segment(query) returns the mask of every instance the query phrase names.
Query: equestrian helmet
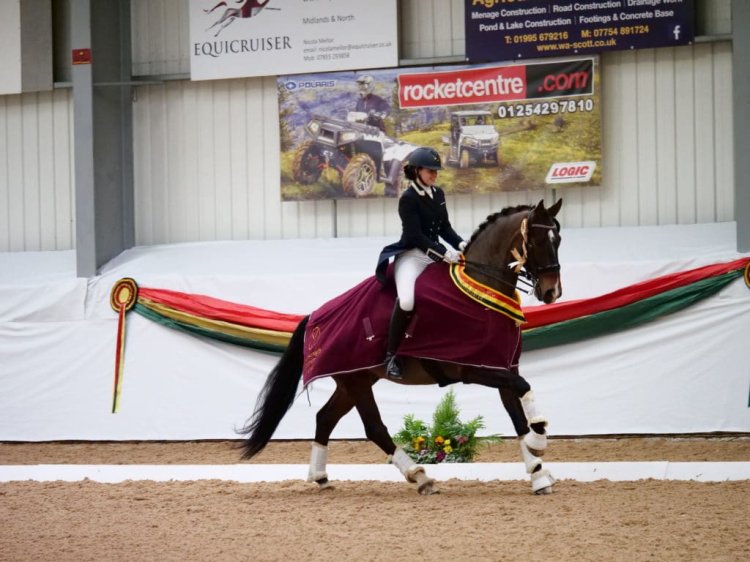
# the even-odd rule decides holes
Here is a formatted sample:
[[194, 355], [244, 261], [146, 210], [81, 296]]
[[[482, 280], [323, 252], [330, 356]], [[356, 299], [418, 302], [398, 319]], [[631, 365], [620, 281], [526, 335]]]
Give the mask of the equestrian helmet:
[[437, 150], [430, 147], [418, 147], [408, 157], [407, 163], [404, 167], [404, 173], [407, 179], [411, 180], [415, 180], [417, 176], [416, 172], [418, 168], [425, 168], [433, 170], [441, 170], [442, 168], [440, 155]]

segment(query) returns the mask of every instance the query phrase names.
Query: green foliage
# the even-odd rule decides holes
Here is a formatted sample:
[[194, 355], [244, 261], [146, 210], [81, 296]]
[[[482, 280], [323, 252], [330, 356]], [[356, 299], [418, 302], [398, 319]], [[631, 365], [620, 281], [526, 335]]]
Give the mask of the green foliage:
[[432, 426], [429, 426], [411, 414], [404, 416], [404, 425], [393, 438], [413, 460], [422, 464], [432, 464], [444, 462], [472, 462], [481, 443], [498, 442], [502, 440], [496, 435], [482, 438], [476, 436], [477, 431], [484, 428], [483, 418], [479, 416], [465, 423], [461, 422], [454, 392], [450, 390], [441, 400], [433, 414]]

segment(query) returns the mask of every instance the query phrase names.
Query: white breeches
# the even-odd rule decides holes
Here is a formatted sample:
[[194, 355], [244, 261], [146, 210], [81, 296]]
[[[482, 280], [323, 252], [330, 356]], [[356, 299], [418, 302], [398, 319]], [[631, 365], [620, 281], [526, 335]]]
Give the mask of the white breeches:
[[418, 277], [427, 266], [434, 262], [426, 254], [417, 248], [413, 248], [399, 255], [396, 259], [394, 265], [394, 272], [396, 287], [401, 309], [408, 312], [414, 310], [415, 298], [415, 284]]

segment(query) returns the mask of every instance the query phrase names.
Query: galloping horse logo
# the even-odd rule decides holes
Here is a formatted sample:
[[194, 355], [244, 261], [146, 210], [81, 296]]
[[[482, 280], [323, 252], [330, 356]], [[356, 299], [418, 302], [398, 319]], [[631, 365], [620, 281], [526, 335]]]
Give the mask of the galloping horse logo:
[[214, 35], [216, 37], [228, 26], [238, 18], [245, 19], [258, 15], [264, 8], [273, 9], [279, 9], [268, 7], [270, 0], [261, 1], [257, 0], [236, 0], [235, 3], [241, 5], [231, 9], [226, 1], [221, 1], [209, 9], [203, 9], [204, 13], [209, 14], [223, 6], [227, 8], [219, 19], [205, 30], [208, 31], [219, 25], [221, 25]]

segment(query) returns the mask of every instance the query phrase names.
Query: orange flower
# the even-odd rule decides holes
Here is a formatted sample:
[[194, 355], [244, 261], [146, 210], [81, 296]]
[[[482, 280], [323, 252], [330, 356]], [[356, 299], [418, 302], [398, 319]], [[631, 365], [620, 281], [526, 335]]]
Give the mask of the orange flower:
[[437, 436], [435, 439], [435, 443], [438, 445], [442, 445], [444, 442], [445, 441], [443, 437], [441, 436]]

